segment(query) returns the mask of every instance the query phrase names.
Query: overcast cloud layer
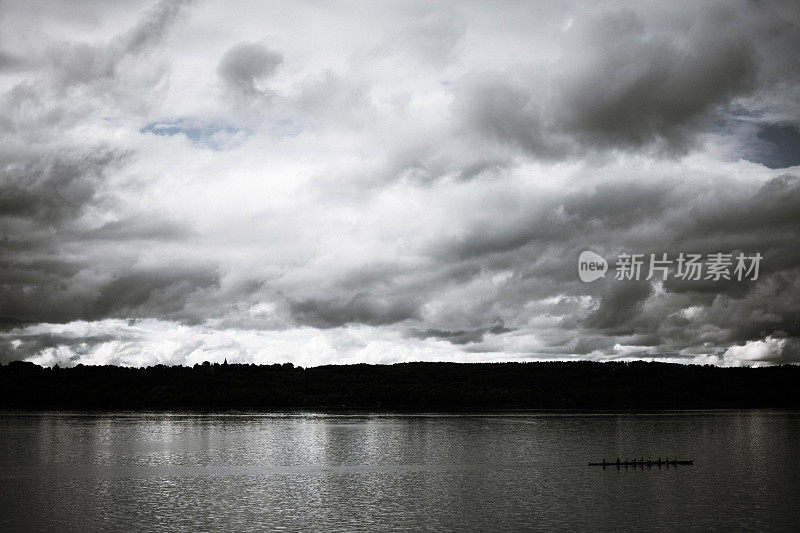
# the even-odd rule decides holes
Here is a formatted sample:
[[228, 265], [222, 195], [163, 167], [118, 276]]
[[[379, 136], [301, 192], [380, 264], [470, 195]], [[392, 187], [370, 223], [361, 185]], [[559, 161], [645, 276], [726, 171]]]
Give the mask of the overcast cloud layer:
[[[800, 362], [800, 5], [796, 2], [353, 2], [291, 2], [0, 2], [0, 362], [25, 359], [44, 364], [193, 364], [204, 360], [312, 365], [353, 362], [648, 359], [732, 365]], [[756, 281], [615, 281], [613, 261], [619, 253], [760, 253], [764, 258]], [[589, 249], [613, 262], [607, 277], [587, 284], [578, 279], [577, 258]]]

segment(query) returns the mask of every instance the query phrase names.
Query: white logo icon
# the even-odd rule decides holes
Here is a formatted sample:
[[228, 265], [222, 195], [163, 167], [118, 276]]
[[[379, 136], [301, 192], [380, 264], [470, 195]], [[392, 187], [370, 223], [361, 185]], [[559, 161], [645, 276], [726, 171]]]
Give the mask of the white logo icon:
[[578, 273], [582, 282], [591, 282], [599, 278], [604, 277], [608, 269], [608, 264], [603, 257], [591, 251], [585, 251], [580, 254], [578, 261]]

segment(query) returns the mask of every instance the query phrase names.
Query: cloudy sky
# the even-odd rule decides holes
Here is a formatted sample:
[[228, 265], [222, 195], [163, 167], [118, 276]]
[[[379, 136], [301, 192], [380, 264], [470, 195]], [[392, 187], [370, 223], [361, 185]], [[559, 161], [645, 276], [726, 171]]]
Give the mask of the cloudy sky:
[[[38, 1], [0, 2], [0, 362], [25, 359], [42, 364], [193, 364], [204, 360], [309, 365], [361, 362], [650, 359], [730, 365], [800, 362], [800, 4], [793, 2], [337, 2], [287, 0], [266, 2]], [[614, 274], [619, 254], [761, 253], [758, 279], [688, 280], [616, 280]], [[606, 277], [586, 284], [578, 278], [578, 255], [593, 250], [611, 263]]]

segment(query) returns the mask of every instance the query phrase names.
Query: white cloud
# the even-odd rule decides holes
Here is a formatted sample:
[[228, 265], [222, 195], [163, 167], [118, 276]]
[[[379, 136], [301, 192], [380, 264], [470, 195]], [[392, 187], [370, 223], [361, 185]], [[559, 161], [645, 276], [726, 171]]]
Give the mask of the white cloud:
[[729, 347], [722, 356], [723, 364], [732, 366], [751, 365], [762, 365], [786, 362], [796, 362], [795, 360], [788, 357], [787, 338], [774, 338], [770, 335], [761, 340], [756, 340], [748, 341], [743, 345], [737, 345]]

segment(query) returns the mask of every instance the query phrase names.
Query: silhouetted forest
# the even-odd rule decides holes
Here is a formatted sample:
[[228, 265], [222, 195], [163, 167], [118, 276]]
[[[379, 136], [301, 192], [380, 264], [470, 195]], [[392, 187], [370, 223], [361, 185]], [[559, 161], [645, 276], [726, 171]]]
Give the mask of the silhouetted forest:
[[192, 367], [160, 366], [141, 368], [78, 365], [72, 368], [44, 368], [28, 362], [14, 362], [0, 367], [0, 409], [306, 409], [449, 410], [472, 409], [574, 409], [791, 408], [800, 407], [800, 367], [734, 368], [639, 362], [623, 363], [566, 362], [504, 363], [411, 363], [388, 365], [348, 365], [305, 368], [286, 365], [204, 364]]

